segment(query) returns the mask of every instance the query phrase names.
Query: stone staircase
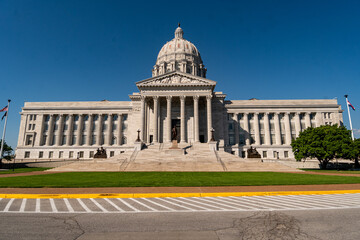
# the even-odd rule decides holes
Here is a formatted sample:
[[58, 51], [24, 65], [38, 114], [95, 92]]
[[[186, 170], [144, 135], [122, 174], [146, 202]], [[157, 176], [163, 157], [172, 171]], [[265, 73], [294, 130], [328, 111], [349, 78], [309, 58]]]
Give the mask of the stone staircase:
[[191, 172], [202, 171], [234, 171], [246, 172], [255, 171], [264, 171], [291, 172], [300, 170], [275, 162], [264, 162], [256, 160], [243, 159], [229, 153], [221, 151], [211, 151], [207, 143], [187, 144], [179, 144], [179, 149], [170, 149], [171, 143], [162, 143], [160, 144], [150, 145], [146, 146], [142, 151], [131, 151], [106, 159], [95, 159], [91, 161], [84, 161], [76, 162], [49, 170], [50, 171], [138, 171], [187, 171]]

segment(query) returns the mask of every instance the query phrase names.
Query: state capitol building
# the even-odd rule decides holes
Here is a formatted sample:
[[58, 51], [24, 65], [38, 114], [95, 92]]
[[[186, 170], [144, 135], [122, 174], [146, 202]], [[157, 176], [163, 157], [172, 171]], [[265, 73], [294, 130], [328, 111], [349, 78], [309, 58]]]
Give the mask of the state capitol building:
[[144, 149], [149, 145], [168, 149], [171, 145], [171, 131], [175, 126], [180, 149], [195, 146], [207, 146], [213, 133], [217, 146], [215, 151], [232, 153], [240, 158], [247, 158], [247, 150], [251, 147], [256, 149], [263, 159], [294, 159], [290, 144], [304, 128], [330, 124], [342, 124], [342, 110], [336, 99], [326, 100], [227, 100], [226, 94], [215, 90], [217, 82], [206, 78], [207, 71], [197, 48], [190, 42], [183, 38], [183, 30], [179, 26], [175, 32], [175, 37], [161, 48], [152, 71], [152, 77], [135, 83], [139, 91], [129, 95], [130, 101], [67, 102], [25, 102], [21, 112], [21, 120], [16, 155], [16, 159], [24, 160], [29, 159], [91, 159], [99, 147], [103, 146], [110, 157], [133, 151], [139, 134]]

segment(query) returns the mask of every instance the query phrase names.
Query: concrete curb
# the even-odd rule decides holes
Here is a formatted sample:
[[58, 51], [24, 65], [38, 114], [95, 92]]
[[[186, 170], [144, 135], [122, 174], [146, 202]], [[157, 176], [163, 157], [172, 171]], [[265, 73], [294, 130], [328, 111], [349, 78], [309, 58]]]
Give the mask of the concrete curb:
[[120, 194], [112, 193], [90, 194], [0, 194], [0, 198], [9, 198], [24, 199], [22, 198], [30, 199], [43, 198], [41, 199], [56, 198], [154, 198], [158, 197], [162, 198], [169, 197], [214, 197], [243, 196], [264, 196], [287, 195], [310, 195], [333, 194], [349, 194], [360, 193], [360, 190], [333, 190], [331, 191], [289, 191], [267, 192], [225, 192], [203, 193], [136, 193]]

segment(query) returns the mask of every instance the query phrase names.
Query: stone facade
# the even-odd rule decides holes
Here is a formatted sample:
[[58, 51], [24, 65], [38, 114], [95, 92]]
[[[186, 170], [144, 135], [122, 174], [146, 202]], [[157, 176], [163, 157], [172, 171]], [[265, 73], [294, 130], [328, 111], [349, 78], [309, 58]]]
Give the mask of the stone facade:
[[105, 148], [109, 157], [114, 156], [126, 151], [133, 151], [139, 130], [141, 140], [145, 143], [159, 144], [171, 143], [171, 130], [175, 125], [178, 130], [179, 142], [188, 145], [210, 142], [212, 128], [220, 151], [230, 152], [242, 158], [246, 158], [246, 150], [254, 146], [264, 159], [293, 159], [293, 154], [290, 146], [291, 140], [308, 127], [315, 127], [326, 124], [342, 124], [342, 111], [336, 100], [226, 100], [226, 94], [214, 91], [217, 83], [206, 78], [206, 71], [198, 51], [194, 45], [183, 38], [183, 32], [179, 25], [175, 32], [175, 38], [164, 46], [160, 52], [156, 64], [153, 69], [153, 77], [136, 83], [139, 91], [130, 95], [130, 101], [72, 102], [26, 102], [22, 109], [16, 159], [91, 159], [101, 145]]

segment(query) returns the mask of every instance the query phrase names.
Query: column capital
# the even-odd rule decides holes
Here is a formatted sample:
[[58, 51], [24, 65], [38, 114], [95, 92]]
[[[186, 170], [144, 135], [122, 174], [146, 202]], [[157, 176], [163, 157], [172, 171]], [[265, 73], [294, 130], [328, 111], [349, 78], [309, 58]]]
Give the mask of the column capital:
[[269, 112], [266, 112], [265, 111], [264, 116], [268, 116], [272, 113]]
[[146, 96], [141, 95], [140, 98], [141, 101], [145, 101], [146, 97]]
[[289, 116], [291, 113], [289, 112], [285, 112], [285, 114]]
[[153, 100], [156, 101], [158, 101], [159, 97], [160, 96], [153, 96]]
[[206, 95], [206, 99], [209, 100], [213, 99], [212, 98], [212, 95]]
[[179, 97], [181, 101], [185, 101], [186, 97], [185, 95], [181, 95], [183, 96], [179, 96]]
[[194, 101], [198, 101], [200, 96], [199, 95], [195, 95], [194, 97], [193, 95], [193, 99]]
[[166, 96], [167, 101], [171, 101], [172, 100], [172, 96], [171, 95], [167, 95], [169, 96]]

